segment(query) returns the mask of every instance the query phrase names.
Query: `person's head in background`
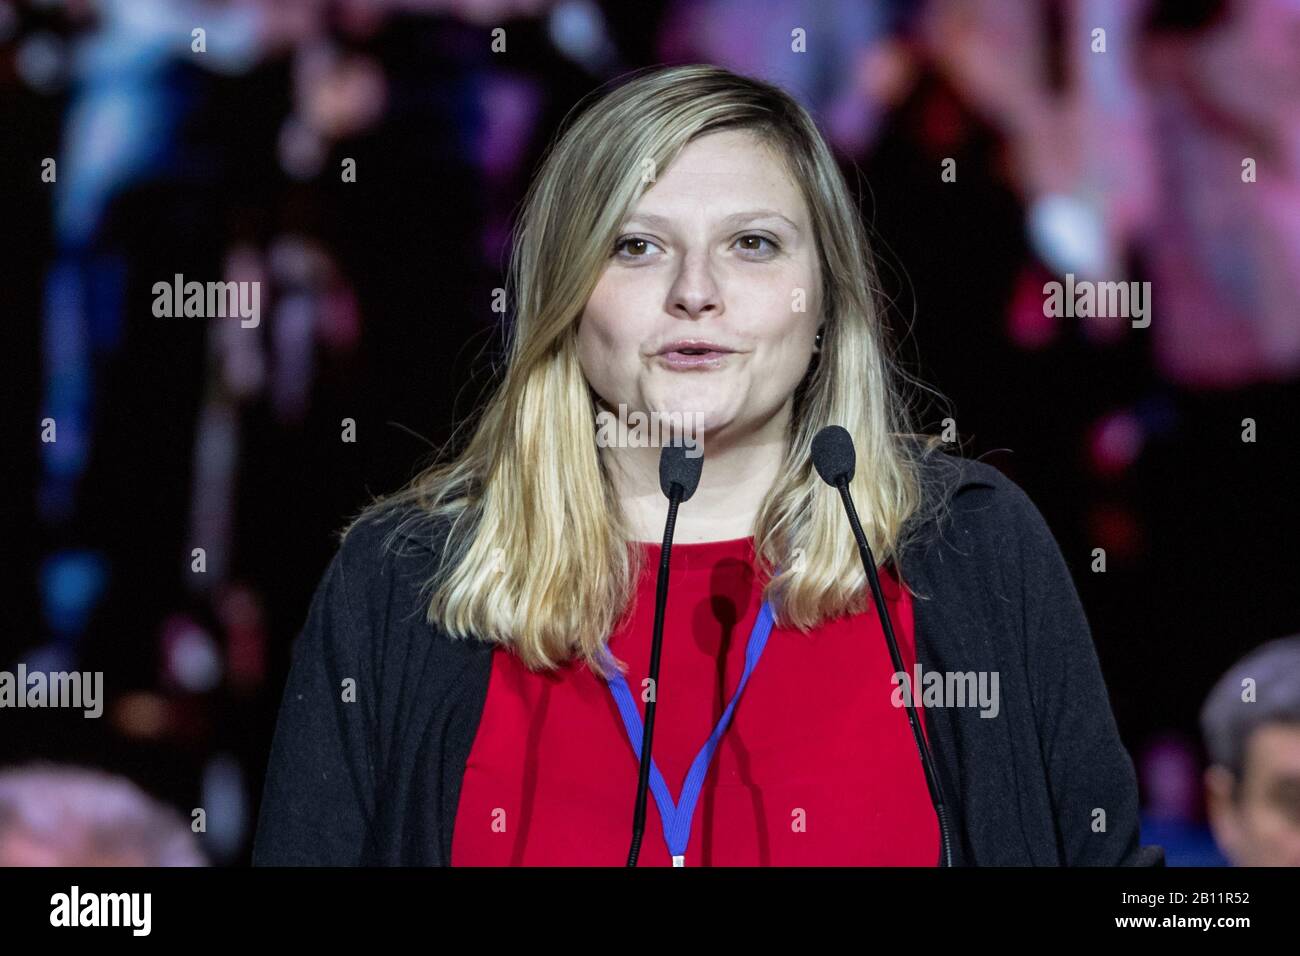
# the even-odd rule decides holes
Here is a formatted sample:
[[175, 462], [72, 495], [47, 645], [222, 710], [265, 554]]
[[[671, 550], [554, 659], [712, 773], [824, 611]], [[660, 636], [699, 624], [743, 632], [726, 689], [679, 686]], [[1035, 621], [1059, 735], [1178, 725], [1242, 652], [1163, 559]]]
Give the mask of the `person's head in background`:
[[1236, 866], [1300, 866], [1300, 635], [1267, 642], [1234, 665], [1216, 684], [1202, 708], [1200, 722], [1210, 762], [1205, 774], [1208, 815], [1214, 836], [1224, 854]]
[[176, 810], [151, 798], [128, 779], [93, 769], [38, 763], [0, 770], [0, 867], [65, 866], [203, 866], [208, 864], [193, 833]]

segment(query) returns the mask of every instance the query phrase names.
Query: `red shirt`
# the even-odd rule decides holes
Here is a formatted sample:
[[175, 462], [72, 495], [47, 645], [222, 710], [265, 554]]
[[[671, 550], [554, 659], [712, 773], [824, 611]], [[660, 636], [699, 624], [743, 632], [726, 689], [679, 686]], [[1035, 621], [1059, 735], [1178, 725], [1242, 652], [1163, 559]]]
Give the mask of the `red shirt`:
[[[807, 634], [775, 627], [711, 762], [694, 814], [684, 865], [742, 866], [759, 865], [937, 865], [939, 829], [904, 706], [895, 707], [894, 669], [873, 603], [867, 612], [824, 623]], [[608, 685], [581, 662], [544, 674], [527, 671], [512, 653], [497, 647], [483, 712], [464, 775], [453, 835], [452, 865], [626, 865], [639, 765]], [[653, 758], [676, 803], [689, 767], [721, 716], [743, 673], [746, 645], [762, 601], [751, 538], [673, 546], [653, 745]], [[660, 545], [639, 544], [646, 554], [634, 612], [608, 642], [612, 654], [629, 665], [625, 677], [642, 716], [641, 682], [648, 674]], [[888, 569], [881, 569], [881, 582], [909, 678], [915, 663], [912, 603]], [[650, 791], [639, 866], [671, 866], [654, 791]]]

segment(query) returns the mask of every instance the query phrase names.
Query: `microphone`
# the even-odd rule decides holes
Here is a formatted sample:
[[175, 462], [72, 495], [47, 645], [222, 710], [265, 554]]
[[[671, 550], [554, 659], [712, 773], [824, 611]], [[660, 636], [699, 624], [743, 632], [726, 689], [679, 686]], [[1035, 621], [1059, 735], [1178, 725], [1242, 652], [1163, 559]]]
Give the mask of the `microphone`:
[[[859, 554], [868, 579], [896, 673], [906, 673], [876, 571], [876, 563], [862, 528], [849, 491], [849, 484], [855, 473], [856, 454], [851, 436], [842, 426], [832, 425], [821, 429], [813, 439], [811, 450], [814, 467], [825, 482], [838, 489], [858, 546]], [[932, 756], [922, 730], [910, 693], [906, 702], [909, 720], [925, 774], [930, 795], [940, 827], [941, 845], [940, 865], [952, 867], [951, 842], [947, 811]]]
[[652, 693], [646, 704], [633, 825], [633, 834], [627, 862], [628, 867], [636, 867], [644, 831], [652, 754], [653, 733], [657, 698], [659, 694], [659, 672], [665, 611], [667, 602], [671, 546], [679, 504], [693, 496], [698, 486], [702, 470], [703, 456], [687, 457], [683, 445], [664, 445], [660, 459], [660, 486], [669, 503], [657, 582], [653, 635], [649, 671]]

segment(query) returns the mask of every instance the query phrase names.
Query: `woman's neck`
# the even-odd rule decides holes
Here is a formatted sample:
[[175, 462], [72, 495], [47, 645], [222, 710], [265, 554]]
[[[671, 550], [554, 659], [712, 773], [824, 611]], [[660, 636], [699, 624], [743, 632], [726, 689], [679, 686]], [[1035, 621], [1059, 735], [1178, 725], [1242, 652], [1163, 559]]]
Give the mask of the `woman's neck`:
[[[705, 436], [699, 447], [704, 451], [704, 462], [698, 487], [690, 499], [679, 506], [673, 541], [684, 544], [728, 540], [752, 536], [757, 515], [775, 481], [787, 450], [786, 426], [783, 422], [754, 435], [733, 441]], [[605, 460], [633, 540], [660, 543], [663, 537], [669, 504], [659, 485], [660, 447], [600, 448]]]

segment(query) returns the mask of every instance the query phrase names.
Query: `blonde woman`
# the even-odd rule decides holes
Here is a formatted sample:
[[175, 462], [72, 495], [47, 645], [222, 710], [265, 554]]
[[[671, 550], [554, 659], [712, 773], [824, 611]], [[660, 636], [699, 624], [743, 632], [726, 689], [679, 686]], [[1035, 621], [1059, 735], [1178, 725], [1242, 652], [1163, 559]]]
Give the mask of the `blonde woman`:
[[[397, 493], [372, 504], [352, 523], [318, 589], [296, 648], [275, 734], [254, 852], [256, 864], [624, 865], [638, 780], [638, 745], [667, 502], [659, 485], [659, 446], [602, 440], [601, 422], [640, 415], [692, 424], [704, 464], [698, 488], [677, 514], [656, 706], [652, 789], [639, 865], [1109, 865], [1159, 862], [1160, 848], [1140, 846], [1135, 771], [1118, 735], [1085, 617], [1056, 542], [1024, 492], [990, 466], [953, 456], [916, 432], [878, 308], [863, 227], [835, 162], [809, 115], [782, 90], [710, 65], [644, 71], [587, 106], [562, 130], [531, 186], [516, 231], [509, 288], [513, 322], [503, 377], [462, 444]], [[842, 425], [857, 447], [857, 470], [849, 486], [870, 543], [905, 667], [894, 667], [840, 496], [820, 479], [809, 458], [813, 437], [826, 425]], [[947, 849], [904, 704], [919, 711], [952, 831]]]

